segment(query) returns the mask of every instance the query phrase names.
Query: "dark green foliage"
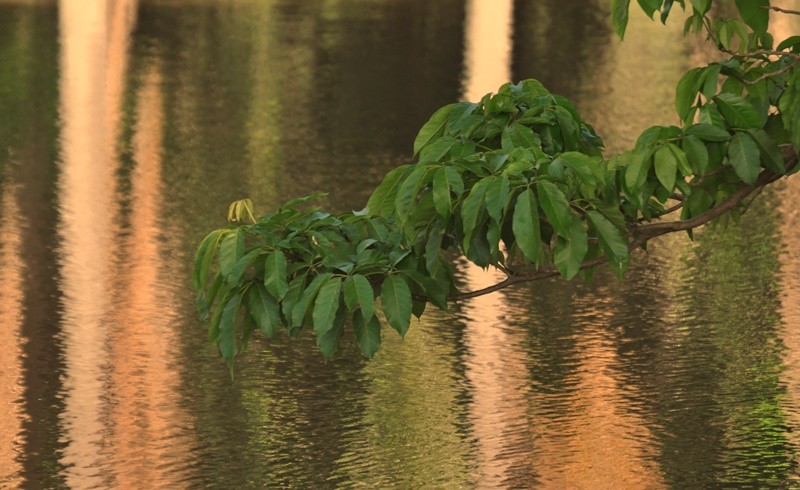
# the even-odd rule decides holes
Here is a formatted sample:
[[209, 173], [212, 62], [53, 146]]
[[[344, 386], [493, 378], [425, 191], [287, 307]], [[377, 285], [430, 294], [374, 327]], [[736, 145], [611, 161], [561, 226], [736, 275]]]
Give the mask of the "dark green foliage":
[[[295, 199], [256, 220], [249, 200], [236, 201], [228, 210], [233, 222], [249, 217], [252, 223], [212, 231], [198, 246], [192, 279], [203, 319], [210, 316], [209, 337], [230, 364], [255, 329], [271, 337], [284, 328], [291, 337], [312, 326], [320, 349], [327, 358], [334, 354], [342, 336], [351, 331], [365, 356], [371, 357], [380, 348], [382, 319], [402, 336], [408, 331], [412, 314], [420, 316], [428, 302], [445, 310], [449, 298], [458, 297], [453, 278], [452, 258], [462, 256], [482, 267], [495, 266], [510, 275], [557, 271], [565, 278], [590, 277], [593, 267], [604, 259], [619, 277], [626, 271], [639, 223], [664, 216], [668, 200], [682, 202], [681, 219], [696, 217], [718, 205], [743, 186], [755, 184], [762, 172], [785, 173], [785, 162], [779, 144], [800, 145], [800, 82], [796, 53], [800, 48], [797, 35], [777, 45], [781, 56], [747, 56], [746, 49], [771, 49], [772, 39], [766, 33], [766, 1], [736, 1], [743, 19], [707, 19], [712, 0], [692, 0], [687, 28], [706, 27], [719, 48], [730, 51], [734, 45], [743, 54], [687, 72], [676, 88], [675, 108], [684, 126], [654, 126], [644, 131], [631, 151], [604, 159], [602, 141], [566, 98], [552, 94], [534, 79], [505, 85], [477, 102], [454, 103], [437, 110], [423, 126], [413, 144], [416, 161], [389, 171], [370, 197], [364, 210], [334, 215], [310, 206], [318, 195]], [[662, 22], [684, 1], [637, 0], [648, 17], [660, 10]], [[630, 1], [616, 0], [612, 4], [613, 23], [620, 37], [624, 34]]]

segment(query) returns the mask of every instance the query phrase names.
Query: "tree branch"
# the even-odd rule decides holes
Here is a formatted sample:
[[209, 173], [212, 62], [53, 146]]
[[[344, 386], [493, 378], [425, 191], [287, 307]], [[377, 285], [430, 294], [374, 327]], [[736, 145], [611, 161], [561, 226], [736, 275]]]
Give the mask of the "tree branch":
[[[629, 250], [631, 251], [643, 245], [653, 238], [674, 232], [690, 230], [701, 226], [735, 208], [745, 199], [752, 194], [760, 192], [765, 186], [778, 180], [784, 176], [765, 169], [759, 176], [754, 185], [744, 185], [720, 204], [690, 219], [665, 222], [648, 223], [643, 225], [633, 224], [630, 230]], [[479, 290], [461, 293], [452, 296], [447, 299], [453, 301], [465, 300], [492, 293], [518, 283], [535, 281], [555, 277], [561, 273], [554, 267], [548, 267], [529, 274], [517, 273], [512, 273], [504, 280], [494, 285]], [[786, 163], [787, 173], [796, 168], [799, 162], [798, 155], [794, 153], [790, 145], [782, 145], [781, 149]], [[607, 257], [603, 256], [581, 263], [580, 270], [596, 267], [607, 262]], [[427, 300], [423, 296], [416, 300]]]
[[772, 6], [765, 6], [762, 8], [764, 8], [776, 11], [782, 13], [794, 15], [800, 15], [800, 11], [788, 9], [780, 8], [782, 7]]

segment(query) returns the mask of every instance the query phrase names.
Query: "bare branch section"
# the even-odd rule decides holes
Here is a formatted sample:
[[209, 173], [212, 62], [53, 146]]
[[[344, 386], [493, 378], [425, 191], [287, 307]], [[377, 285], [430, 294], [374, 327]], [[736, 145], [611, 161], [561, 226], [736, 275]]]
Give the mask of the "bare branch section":
[[766, 6], [763, 8], [765, 8], [782, 13], [793, 15], [800, 15], [800, 11], [788, 9], [783, 8], [775, 6]]
[[[758, 193], [766, 186], [785, 176], [768, 170], [762, 171], [754, 185], [744, 185], [720, 204], [709, 210], [690, 219], [658, 222], [642, 224], [632, 224], [629, 229], [629, 250], [635, 250], [654, 238], [671, 233], [690, 230], [699, 227], [732, 210], [750, 196]], [[558, 276], [560, 272], [552, 266], [529, 274], [516, 273], [505, 271], [508, 277], [499, 283], [479, 290], [461, 293], [447, 299], [453, 301], [465, 300], [492, 293], [518, 283], [536, 281]], [[782, 149], [786, 163], [787, 173], [795, 169], [800, 162], [790, 145], [782, 145]], [[583, 263], [580, 267], [581, 270], [592, 268], [607, 262], [607, 258], [603, 256]], [[420, 297], [414, 299], [425, 300]]]

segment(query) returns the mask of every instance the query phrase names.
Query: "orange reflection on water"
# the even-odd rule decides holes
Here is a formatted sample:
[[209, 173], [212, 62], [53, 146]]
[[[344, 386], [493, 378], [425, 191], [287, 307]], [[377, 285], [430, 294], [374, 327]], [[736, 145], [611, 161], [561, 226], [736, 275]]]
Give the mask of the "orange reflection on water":
[[511, 61], [513, 4], [512, 0], [469, 0], [466, 8], [465, 35], [465, 77], [462, 98], [468, 101], [479, 101], [482, 96], [491, 91], [496, 91], [502, 84], [510, 81], [511, 71]]
[[607, 332], [611, 306], [605, 298], [593, 296], [579, 299], [580, 318], [576, 322], [589, 325], [589, 329], [576, 336], [576, 351], [580, 356], [569, 406], [572, 414], [550, 419], [540, 413], [532, 427], [536, 442], [534, 450], [539, 484], [542, 488], [619, 489], [648, 489], [665, 487], [659, 467], [655, 461], [655, 450], [648, 443], [654, 439], [648, 428], [649, 422], [630, 408], [631, 386], [623, 386], [617, 375], [619, 362], [617, 350]]
[[105, 401], [106, 376], [104, 371], [109, 364], [107, 348], [107, 323], [104, 318], [109, 302], [112, 218], [114, 206], [115, 174], [117, 163], [114, 153], [119, 132], [120, 112], [130, 33], [134, 24], [135, 0], [108, 1], [102, 0], [85, 1], [63, 0], [59, 4], [61, 59], [61, 178], [59, 184], [62, 256], [61, 270], [63, 298], [63, 327], [65, 378], [64, 410], [61, 416], [64, 429], [64, 448], [62, 462], [66, 467], [66, 481], [73, 489], [104, 485], [108, 476], [99, 473], [105, 429], [102, 412]]
[[20, 403], [24, 389], [20, 359], [23, 341], [20, 330], [23, 319], [22, 303], [23, 299], [23, 278], [20, 266], [23, 262], [21, 253], [20, 210], [15, 198], [17, 191], [16, 186], [7, 185], [2, 191], [2, 199], [0, 203], [0, 229], [4, 231], [0, 235], [0, 316], [6, 341], [4, 346], [0, 351], [0, 437], [0, 461], [4, 462], [0, 468], [0, 486], [8, 488], [21, 486], [22, 481], [20, 475], [22, 468], [19, 458], [23, 443], [21, 435], [25, 416]]
[[108, 439], [106, 450], [117, 488], [136, 488], [147, 482], [148, 486], [183, 480], [185, 476], [166, 468], [178, 468], [178, 473], [187, 466], [189, 441], [183, 441], [180, 430], [187, 428], [186, 415], [178, 405], [179, 372], [171, 362], [176, 356], [173, 350], [178, 343], [173, 327], [178, 321], [168, 310], [176, 301], [174, 297], [165, 296], [170, 290], [162, 281], [172, 279], [166, 270], [159, 241], [161, 208], [164, 187], [161, 177], [161, 151], [163, 136], [163, 99], [161, 91], [161, 76], [157, 68], [152, 68], [145, 80], [137, 101], [137, 116], [133, 144], [134, 167], [131, 177], [131, 196], [130, 233], [121, 237], [112, 281], [114, 299], [108, 321], [113, 328], [108, 335], [110, 365], [108, 382], [115, 399], [106, 416], [111, 435]]

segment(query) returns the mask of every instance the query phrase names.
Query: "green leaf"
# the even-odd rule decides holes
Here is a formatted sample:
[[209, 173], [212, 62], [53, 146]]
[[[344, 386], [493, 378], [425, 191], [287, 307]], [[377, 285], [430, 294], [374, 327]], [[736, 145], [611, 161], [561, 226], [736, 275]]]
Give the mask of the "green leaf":
[[280, 317], [279, 305], [274, 298], [266, 289], [264, 285], [259, 283], [255, 283], [248, 289], [248, 310], [261, 331], [271, 339], [277, 332], [281, 322]]
[[625, 171], [625, 183], [628, 189], [634, 193], [644, 185], [652, 165], [652, 152], [645, 150], [642, 150], [633, 152], [630, 162]]
[[438, 213], [447, 220], [449, 218], [451, 211], [451, 197], [450, 184], [447, 175], [447, 167], [441, 167], [434, 173], [432, 190], [434, 205]]
[[425, 252], [426, 268], [432, 277], [436, 275], [436, 267], [439, 262], [439, 254], [442, 244], [444, 232], [442, 223], [437, 221], [437, 222], [431, 229], [428, 235], [425, 247]]
[[627, 266], [629, 259], [629, 254], [627, 240], [622, 235], [619, 229], [610, 222], [607, 218], [597, 211], [587, 211], [587, 216], [598, 234], [600, 245], [608, 259], [613, 271], [619, 276], [623, 273]]
[[732, 137], [726, 130], [712, 124], [700, 123], [687, 127], [685, 130], [685, 134], [695, 136], [703, 140], [707, 141], [720, 142], [727, 141]]
[[691, 167], [695, 175], [702, 175], [706, 170], [708, 166], [709, 158], [708, 152], [706, 147], [699, 138], [690, 134], [685, 136], [682, 141], [683, 149]]
[[359, 305], [364, 318], [369, 319], [374, 315], [375, 308], [374, 293], [373, 288], [366, 277], [360, 274], [356, 274], [346, 279], [344, 285], [344, 299], [348, 309], [353, 312], [355, 305]]
[[663, 145], [655, 151], [654, 163], [656, 175], [659, 181], [667, 191], [672, 192], [675, 186], [677, 167], [677, 159], [673, 153], [666, 145]]
[[639, 5], [649, 18], [653, 18], [654, 13], [660, 8], [663, 0], [638, 0]]
[[619, 36], [620, 40], [624, 39], [624, 36], [628, 21], [629, 0], [612, 0], [612, 22], [615, 33]]
[[769, 10], [764, 7], [769, 7], [770, 3], [769, 0], [736, 0], [736, 4], [742, 19], [757, 34], [764, 34], [767, 30], [769, 22]]
[[264, 284], [268, 292], [278, 301], [282, 300], [288, 291], [287, 272], [287, 262], [285, 256], [281, 250], [275, 250], [266, 257], [264, 275]]
[[239, 227], [235, 232], [229, 233], [222, 239], [219, 248], [219, 257], [220, 271], [224, 277], [228, 277], [238, 261], [244, 256], [244, 238], [242, 230]]
[[237, 354], [236, 337], [236, 317], [240, 306], [241, 296], [238, 293], [229, 299], [222, 312], [219, 325], [219, 338], [217, 343], [219, 351], [222, 356], [228, 363], [229, 367], [232, 367], [233, 358]]
[[512, 229], [517, 244], [525, 257], [538, 266], [541, 264], [543, 255], [539, 217], [539, 211], [533, 190], [526, 189], [518, 196], [516, 203], [512, 223]]
[[259, 255], [261, 251], [257, 249], [249, 252], [241, 258], [229, 272], [225, 279], [229, 284], [234, 285], [239, 283], [247, 270]]
[[666, 145], [672, 153], [676, 160], [678, 169], [682, 175], [687, 176], [692, 175], [692, 171], [691, 167], [688, 162], [687, 158], [684, 151], [679, 147], [673, 143], [669, 142]]
[[318, 275], [314, 278], [310, 284], [306, 287], [301, 296], [292, 309], [291, 318], [291, 323], [290, 328], [297, 328], [301, 327], [320, 289], [333, 275], [329, 272]]
[[588, 239], [586, 231], [579, 217], [573, 215], [573, 219], [571, 221], [569, 237], [558, 237], [556, 244], [553, 251], [554, 255], [554, 264], [564, 278], [570, 280], [580, 271], [580, 267], [588, 250]]
[[501, 147], [504, 151], [509, 152], [516, 148], [531, 148], [529, 147], [541, 148], [541, 139], [535, 134], [531, 128], [518, 123], [513, 123], [503, 131], [501, 138]]
[[194, 289], [199, 290], [205, 287], [211, 263], [219, 245], [220, 239], [224, 231], [219, 229], [211, 232], [202, 240], [196, 251], [194, 259], [193, 280]]
[[448, 154], [450, 150], [456, 142], [455, 138], [445, 137], [437, 140], [424, 148], [420, 155], [419, 163], [424, 164], [438, 161]]
[[356, 311], [353, 316], [353, 328], [355, 336], [363, 354], [371, 359], [380, 347], [381, 343], [381, 324], [377, 317], [373, 315], [366, 320], [361, 311]]
[[692, 5], [699, 14], [704, 15], [710, 10], [711, 4], [711, 0], [691, 0]]
[[307, 274], [295, 277], [289, 285], [289, 289], [283, 299], [280, 303], [282, 315], [287, 328], [291, 329], [292, 325], [292, 312], [294, 307], [300, 300], [306, 289], [306, 284]]
[[405, 336], [410, 324], [410, 319], [412, 311], [412, 302], [410, 290], [406, 282], [399, 276], [393, 275], [387, 277], [384, 281], [381, 288], [382, 307], [387, 319], [390, 324], [401, 336]]
[[[675, 0], [664, 0], [664, 4], [661, 9], [661, 13], [660, 18], [662, 24], [665, 24], [668, 17], [671, 11], [672, 6]], [[680, 0], [681, 5], [683, 5], [683, 0]]]
[[332, 327], [338, 310], [341, 291], [342, 277], [332, 277], [322, 286], [315, 300], [312, 316], [314, 330], [319, 338]]
[[781, 42], [775, 49], [779, 51], [785, 50], [788, 48], [792, 48], [795, 46], [800, 45], [800, 35], [793, 35]]
[[482, 209], [485, 195], [487, 187], [494, 178], [493, 176], [482, 179], [474, 185], [470, 192], [461, 205], [461, 215], [464, 233], [462, 247], [465, 253], [469, 250], [470, 241], [476, 227], [479, 215]]
[[748, 131], [749, 135], [753, 138], [760, 150], [762, 160], [767, 168], [778, 174], [785, 174], [786, 170], [784, 159], [781, 152], [776, 143], [765, 131], [760, 130], [752, 130]]
[[388, 173], [384, 178], [381, 183], [373, 192], [368, 201], [367, 206], [370, 214], [388, 217], [394, 214], [395, 208], [395, 200], [400, 186], [403, 181], [403, 177], [409, 169], [410, 165], [401, 165]]
[[401, 220], [405, 220], [408, 216], [412, 209], [421, 188], [424, 184], [424, 179], [431, 168], [418, 164], [402, 183], [399, 188], [395, 201], [395, 211], [397, 215]]
[[764, 123], [758, 113], [754, 106], [741, 96], [728, 93], [721, 93], [713, 98], [717, 105], [720, 111], [730, 127], [734, 128], [745, 129], [751, 128], [756, 129], [763, 127]]
[[423, 126], [415, 139], [413, 147], [413, 154], [416, 155], [427, 145], [436, 138], [442, 135], [450, 114], [458, 104], [449, 104], [437, 110]]
[[575, 171], [579, 178], [586, 184], [593, 186], [597, 183], [593, 169], [599, 165], [599, 158], [586, 155], [579, 152], [564, 152], [555, 159], [553, 163], [562, 162]]
[[495, 221], [500, 222], [502, 219], [503, 212], [507, 207], [509, 203], [509, 184], [508, 177], [504, 175], [503, 176], [494, 178], [487, 187], [485, 197], [485, 201], [487, 212]]
[[675, 107], [677, 113], [682, 120], [686, 119], [690, 109], [694, 105], [698, 92], [702, 85], [705, 68], [694, 68], [685, 73], [678, 83], [676, 90]]
[[733, 136], [728, 148], [728, 155], [731, 163], [740, 179], [744, 182], [750, 185], [755, 184], [760, 168], [760, 153], [755, 141], [747, 133], [739, 132]]
[[563, 192], [554, 183], [547, 181], [540, 181], [536, 185], [541, 206], [554, 230], [560, 235], [565, 237], [569, 236], [570, 223], [572, 215], [569, 204]]

